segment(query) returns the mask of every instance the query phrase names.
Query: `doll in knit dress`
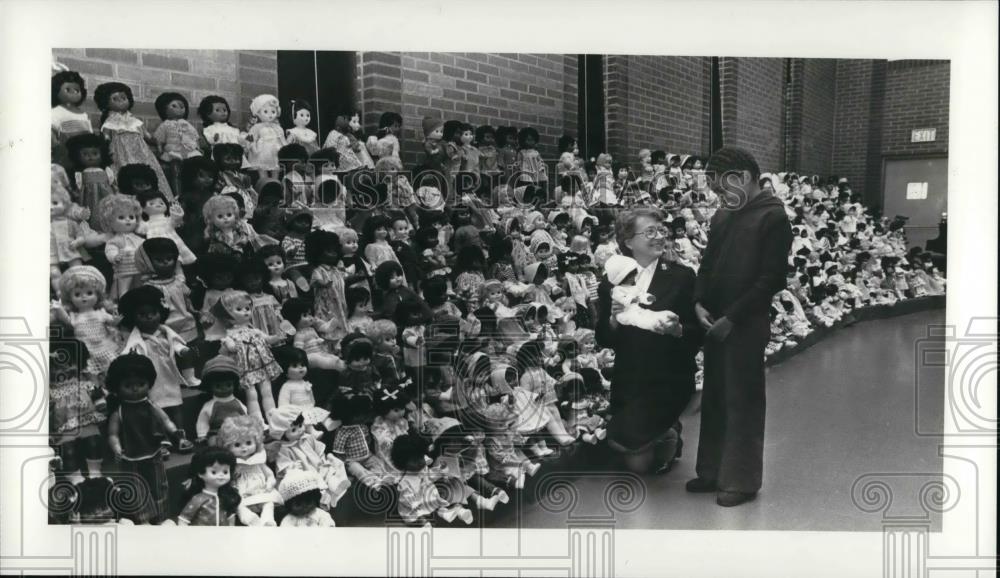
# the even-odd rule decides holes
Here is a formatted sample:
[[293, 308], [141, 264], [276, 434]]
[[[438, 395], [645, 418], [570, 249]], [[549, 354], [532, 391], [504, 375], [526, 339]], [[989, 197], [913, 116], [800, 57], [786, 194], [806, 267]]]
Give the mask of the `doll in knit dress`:
[[185, 159], [201, 155], [198, 132], [187, 120], [189, 113], [189, 104], [184, 96], [175, 92], [164, 92], [156, 98], [154, 105], [162, 121], [153, 132], [153, 137], [159, 145], [160, 157], [166, 170], [166, 175], [175, 191], [180, 192], [180, 174], [181, 162]]
[[251, 167], [259, 171], [262, 178], [278, 178], [279, 171], [278, 150], [287, 144], [284, 131], [278, 122], [280, 114], [279, 100], [275, 96], [268, 94], [257, 95], [251, 102], [250, 109], [254, 121], [248, 132], [246, 140], [250, 143], [247, 152], [247, 159]]
[[59, 320], [73, 327], [75, 336], [86, 345], [89, 356], [87, 371], [96, 376], [103, 375], [120, 351], [119, 334], [116, 327], [118, 321], [104, 309], [106, 283], [103, 274], [93, 266], [82, 265], [73, 267], [63, 273], [59, 281], [60, 304], [53, 307], [53, 312]]
[[142, 208], [134, 197], [116, 194], [102, 200], [99, 207], [103, 230], [109, 236], [105, 245], [105, 255], [114, 268], [114, 279], [111, 291], [112, 298], [116, 300], [138, 282], [138, 271], [135, 264], [135, 252], [144, 239], [137, 234]]
[[227, 418], [220, 429], [217, 444], [233, 453], [236, 458], [236, 469], [232, 484], [241, 497], [237, 512], [238, 518], [242, 524], [250, 526], [275, 526], [274, 505], [282, 500], [278, 494], [275, 475], [266, 462], [266, 452], [264, 448], [264, 429], [260, 420], [253, 416], [240, 416]]
[[108, 139], [116, 173], [127, 164], [141, 164], [149, 166], [157, 176], [157, 188], [173, 201], [173, 192], [150, 145], [156, 142], [146, 129], [142, 120], [132, 115], [131, 110], [134, 105], [134, 98], [130, 87], [120, 82], [109, 82], [98, 86], [95, 92], [94, 99], [102, 113], [101, 133]]
[[271, 388], [271, 381], [281, 375], [281, 369], [268, 346], [266, 334], [251, 325], [252, 309], [250, 296], [246, 292], [235, 290], [226, 290], [212, 309], [213, 316], [226, 326], [226, 333], [222, 341], [222, 352], [234, 358], [241, 372], [241, 385], [244, 389], [250, 414], [263, 420], [263, 415], [274, 408], [274, 398]]

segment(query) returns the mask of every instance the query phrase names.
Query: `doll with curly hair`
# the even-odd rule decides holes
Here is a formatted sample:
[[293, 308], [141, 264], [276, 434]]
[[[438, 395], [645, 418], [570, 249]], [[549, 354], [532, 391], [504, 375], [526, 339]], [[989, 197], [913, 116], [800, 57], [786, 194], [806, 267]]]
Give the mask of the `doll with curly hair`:
[[118, 321], [104, 308], [106, 283], [103, 274], [93, 266], [82, 265], [73, 267], [63, 273], [59, 281], [60, 304], [53, 307], [53, 312], [59, 320], [72, 326], [76, 337], [87, 346], [89, 356], [88, 371], [95, 375], [103, 375], [120, 351], [119, 334], [116, 327]]
[[118, 194], [103, 199], [98, 207], [103, 230], [108, 237], [105, 246], [105, 255], [113, 267], [114, 277], [111, 294], [116, 301], [138, 282], [139, 273], [135, 263], [135, 252], [144, 240], [137, 234], [142, 212], [140, 204], [134, 197]]
[[100, 230], [98, 207], [101, 200], [117, 192], [115, 171], [111, 167], [112, 162], [107, 143], [102, 136], [90, 133], [82, 133], [69, 138], [66, 142], [66, 146], [73, 175], [73, 185], [81, 205], [90, 211], [89, 225]]
[[254, 229], [240, 214], [240, 208], [237, 202], [233, 197], [226, 195], [219, 195], [209, 198], [202, 208], [204, 220], [206, 224], [205, 235], [208, 242], [208, 252], [233, 255], [239, 258], [250, 257], [255, 250], [265, 245], [274, 244], [274, 240], [258, 234]]
[[255, 416], [234, 416], [226, 419], [223, 423], [216, 440], [217, 445], [231, 451], [236, 458], [236, 469], [232, 484], [241, 497], [236, 513], [241, 523], [248, 526], [276, 526], [274, 515], [274, 505], [282, 500], [278, 493], [275, 475], [268, 465], [264, 443], [264, 426], [260, 419]]
[[250, 111], [253, 118], [253, 123], [248, 132], [246, 139], [250, 144], [247, 151], [247, 158], [251, 167], [261, 172], [261, 177], [277, 178], [279, 170], [278, 155], [278, 150], [287, 144], [285, 133], [278, 121], [281, 112], [280, 103], [275, 96], [268, 94], [262, 94], [255, 97], [250, 104]]

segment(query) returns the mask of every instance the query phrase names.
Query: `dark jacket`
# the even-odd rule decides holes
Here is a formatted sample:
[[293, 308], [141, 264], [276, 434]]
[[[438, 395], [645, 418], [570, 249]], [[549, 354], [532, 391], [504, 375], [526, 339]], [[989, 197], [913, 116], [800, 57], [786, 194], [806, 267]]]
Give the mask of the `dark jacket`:
[[739, 210], [719, 209], [712, 218], [707, 246], [699, 269], [694, 299], [717, 318], [724, 316], [736, 325], [752, 315], [766, 315], [773, 295], [785, 288], [789, 253], [793, 237], [790, 224], [781, 201], [769, 193], [761, 193]]

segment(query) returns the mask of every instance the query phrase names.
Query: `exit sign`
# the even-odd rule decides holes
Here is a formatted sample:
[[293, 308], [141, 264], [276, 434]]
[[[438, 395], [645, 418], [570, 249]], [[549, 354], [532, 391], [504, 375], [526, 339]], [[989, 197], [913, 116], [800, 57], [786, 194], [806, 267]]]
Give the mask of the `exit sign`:
[[924, 129], [914, 129], [911, 133], [911, 143], [932, 142], [936, 140], [936, 128], [926, 128]]

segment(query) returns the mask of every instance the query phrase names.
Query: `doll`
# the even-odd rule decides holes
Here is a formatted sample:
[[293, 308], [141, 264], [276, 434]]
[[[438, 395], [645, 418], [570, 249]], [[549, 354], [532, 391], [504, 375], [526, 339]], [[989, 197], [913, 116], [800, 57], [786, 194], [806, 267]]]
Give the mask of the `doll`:
[[168, 437], [177, 442], [183, 439], [165, 412], [154, 404], [147, 396], [157, 377], [152, 360], [140, 354], [128, 353], [116, 357], [107, 370], [106, 387], [112, 395], [109, 405], [111, 412], [108, 422], [108, 440], [122, 479], [129, 479], [136, 493], [134, 504], [142, 505], [128, 515], [135, 524], [158, 524], [166, 519], [169, 489], [164, 463], [165, 451], [170, 445]]
[[298, 297], [297, 286], [291, 281], [283, 277], [285, 269], [285, 257], [280, 245], [269, 245], [264, 247], [256, 254], [256, 258], [266, 272], [268, 285], [271, 293], [281, 305], [289, 299]]
[[498, 150], [498, 157], [500, 166], [504, 172], [506, 178], [513, 176], [517, 170], [518, 151], [516, 146], [518, 141], [518, 130], [514, 127], [508, 126], [506, 127], [498, 127], [496, 135]]
[[[195, 356], [185, 341], [171, 329], [163, 324], [169, 312], [163, 304], [163, 295], [156, 287], [142, 286], [128, 292], [121, 298], [120, 307], [123, 317], [121, 325], [130, 332], [123, 348], [122, 353], [138, 353], [150, 359], [156, 370], [156, 378], [149, 393], [149, 399], [158, 407], [164, 410], [173, 422], [182, 436], [184, 437], [182, 407], [183, 399], [181, 387], [198, 387], [201, 382], [194, 374]], [[182, 439], [178, 448], [184, 454], [194, 446], [186, 439]]]
[[134, 163], [143, 164], [151, 168], [157, 176], [157, 188], [167, 196], [169, 200], [173, 200], [173, 192], [150, 145], [156, 142], [146, 129], [142, 120], [132, 115], [131, 110], [134, 104], [131, 88], [123, 83], [110, 82], [99, 85], [95, 91], [94, 99], [98, 107], [102, 112], [101, 125], [101, 133], [108, 139], [115, 170], [120, 170], [123, 166]]
[[247, 132], [246, 140], [250, 143], [247, 152], [247, 159], [250, 167], [261, 172], [261, 176], [266, 176], [270, 178], [278, 178], [279, 169], [278, 158], [278, 150], [287, 143], [284, 132], [278, 121], [280, 114], [280, 105], [277, 98], [269, 94], [262, 94], [255, 97], [250, 104], [250, 111], [253, 119], [250, 127]]
[[226, 195], [218, 195], [207, 200], [203, 207], [203, 216], [206, 224], [205, 237], [208, 242], [208, 253], [228, 254], [240, 258], [250, 257], [256, 249], [268, 244], [273, 244], [274, 240], [259, 235], [247, 221], [241, 217], [239, 205], [235, 199]]
[[292, 470], [283, 478], [278, 486], [278, 490], [287, 511], [280, 524], [281, 527], [335, 527], [336, 525], [329, 513], [322, 506], [322, 491], [325, 487], [323, 480], [316, 474], [302, 470]]
[[353, 334], [343, 340], [341, 347], [346, 364], [345, 368], [341, 373], [340, 379], [338, 384], [340, 392], [343, 396], [350, 398], [361, 396], [374, 400], [382, 386], [381, 381], [381, 374], [373, 364], [374, 356], [374, 347], [372, 341], [365, 337]]
[[302, 144], [292, 143], [281, 147], [278, 152], [279, 163], [284, 170], [281, 180], [283, 191], [283, 204], [289, 207], [298, 207], [302, 208], [320, 204], [315, 202], [315, 192], [316, 184], [314, 178], [315, 174], [314, 167], [308, 164], [309, 154], [308, 150]]
[[51, 128], [54, 141], [64, 145], [70, 137], [80, 134], [93, 133], [93, 129], [88, 115], [81, 107], [87, 96], [85, 81], [79, 73], [74, 71], [61, 71], [51, 77]]
[[374, 169], [374, 162], [365, 144], [366, 139], [361, 125], [360, 114], [352, 111], [349, 115], [348, 124], [348, 131], [347, 135], [351, 149], [355, 151], [364, 169]]
[[298, 348], [306, 352], [308, 364], [311, 368], [329, 369], [341, 371], [346, 367], [340, 357], [333, 353], [330, 340], [322, 336], [329, 335], [328, 324], [321, 322], [314, 316], [312, 304], [302, 298], [290, 298], [281, 307], [282, 316], [294, 326], [296, 331], [293, 340], [294, 347]]
[[324, 446], [311, 431], [315, 431], [314, 426], [327, 418], [329, 414], [324, 410], [314, 407], [306, 409], [296, 405], [287, 405], [274, 409], [269, 415], [269, 419], [272, 424], [271, 437], [279, 440], [275, 461], [276, 472], [279, 478], [285, 478], [298, 470], [319, 476], [321, 481], [319, 503], [324, 510], [332, 510], [350, 487], [350, 483], [344, 462], [325, 450]]
[[197, 260], [195, 255], [176, 232], [176, 228], [183, 224], [184, 213], [180, 205], [175, 202], [171, 203], [167, 200], [165, 195], [158, 191], [150, 191], [136, 196], [146, 220], [141, 222], [136, 232], [143, 235], [148, 239], [164, 237], [171, 239], [178, 248], [178, 260], [183, 265], [191, 265]]
[[248, 416], [247, 407], [233, 395], [240, 383], [240, 370], [235, 360], [227, 356], [220, 355], [208, 360], [202, 370], [202, 385], [213, 397], [203, 404], [196, 421], [196, 440], [198, 444], [215, 445], [215, 438], [226, 419], [235, 416]]
[[53, 289], [58, 292], [59, 281], [63, 267], [72, 267], [82, 265], [83, 256], [80, 251], [84, 246], [87, 240], [80, 224], [68, 216], [74, 206], [66, 189], [52, 189], [51, 197], [50, 220], [50, 279]]
[[636, 290], [635, 281], [639, 267], [633, 258], [622, 255], [613, 255], [605, 264], [605, 273], [612, 286], [612, 299], [626, 308], [616, 315], [616, 321], [621, 324], [634, 326], [649, 331], [654, 331], [665, 325], [674, 327], [675, 331], [680, 331], [677, 314], [670, 311], [652, 311], [642, 306], [651, 304], [653, 299], [649, 293], [641, 293]]
[[358, 115], [352, 112], [347, 112], [336, 115], [334, 128], [328, 134], [322, 148], [334, 148], [339, 155], [338, 169], [342, 172], [348, 172], [359, 169], [365, 166], [360, 153], [365, 149], [353, 134], [352, 122], [356, 122]]
[[100, 230], [99, 207], [100, 201], [116, 192], [116, 173], [111, 167], [111, 157], [107, 142], [99, 135], [88, 133], [82, 133], [69, 138], [66, 142], [66, 147], [73, 171], [73, 183], [82, 207], [90, 211], [89, 221], [90, 227]]
[[241, 197], [247, 214], [253, 215], [256, 209], [257, 200], [257, 194], [252, 185], [251, 177], [241, 170], [244, 157], [244, 149], [240, 144], [230, 143], [220, 143], [212, 147], [212, 152], [219, 174], [216, 184], [216, 192], [221, 194], [236, 193]]
[[372, 324], [367, 334], [373, 345], [372, 364], [375, 368], [380, 378], [382, 385], [386, 387], [395, 387], [406, 378], [403, 368], [403, 362], [398, 340], [399, 331], [393, 321], [386, 319], [377, 319]]
[[602, 417], [594, 413], [594, 402], [587, 394], [584, 378], [580, 374], [571, 372], [564, 375], [560, 383], [559, 408], [567, 430], [577, 435], [586, 443], [593, 445], [606, 438], [607, 432], [607, 423]]
[[153, 137], [159, 145], [160, 159], [164, 162], [169, 179], [175, 191], [179, 193], [180, 189], [180, 163], [183, 159], [202, 155], [198, 143], [199, 138], [197, 131], [187, 120], [189, 113], [189, 104], [184, 96], [175, 92], [166, 92], [159, 95], [155, 100], [154, 105], [159, 116], [162, 121], [153, 133]]
[[250, 414], [263, 419], [263, 415], [274, 406], [274, 397], [271, 391], [271, 380], [281, 375], [281, 369], [268, 347], [266, 334], [251, 325], [252, 313], [251, 297], [246, 292], [235, 290], [226, 290], [212, 309], [213, 315], [222, 322], [226, 329], [225, 337], [222, 341], [222, 351], [235, 359], [241, 371], [241, 385], [244, 389]]
[[194, 306], [191, 302], [191, 290], [185, 281], [183, 273], [177, 262], [178, 256], [177, 245], [165, 236], [152, 239], [146, 239], [135, 252], [135, 266], [144, 285], [150, 285], [160, 290], [164, 297], [164, 304], [167, 308], [167, 319], [162, 323], [176, 332], [188, 344], [198, 338], [198, 324], [194, 316]]
[[240, 495], [231, 482], [237, 468], [236, 458], [228, 449], [221, 447], [207, 447], [196, 452], [191, 461], [184, 499], [185, 505], [178, 517], [177, 522], [179, 526], [234, 526], [241, 499]]
[[411, 242], [410, 237], [412, 227], [404, 214], [400, 213], [390, 215], [390, 235], [389, 244], [402, 268], [408, 284], [411, 288], [417, 287], [421, 278], [419, 267], [419, 257]]
[[117, 321], [104, 309], [105, 289], [105, 278], [94, 266], [81, 265], [70, 268], [61, 275], [59, 285], [60, 304], [54, 307], [53, 312], [59, 320], [72, 327], [76, 337], [86, 345], [89, 356], [87, 371], [96, 376], [104, 374], [113, 360], [120, 351], [119, 336], [115, 326]]
[[377, 490], [384, 486], [394, 486], [400, 478], [391, 472], [399, 471], [373, 452], [374, 444], [366, 422], [371, 419], [372, 403], [370, 396], [357, 395], [347, 399], [336, 396], [332, 401], [331, 418], [341, 421], [343, 425], [336, 429], [331, 449], [332, 453], [344, 462], [350, 475], [372, 490]]
[[292, 121], [295, 127], [286, 131], [286, 142], [289, 144], [298, 144], [303, 146], [308, 154], [312, 154], [320, 148], [318, 144], [318, 136], [316, 132], [309, 128], [312, 118], [312, 107], [306, 100], [291, 100]]
[[370, 430], [374, 444], [374, 453], [380, 457], [388, 466], [387, 471], [398, 477], [403, 473], [392, 465], [391, 452], [394, 441], [399, 437], [410, 432], [410, 423], [407, 418], [407, 407], [410, 403], [410, 399], [401, 388], [387, 388], [378, 389], [373, 403], [376, 415], [371, 425]]
[[373, 314], [372, 300], [370, 292], [365, 288], [361, 286], [352, 286], [347, 288], [345, 294], [348, 312], [347, 329], [349, 333], [353, 332], [368, 333], [373, 322], [372, 314]]
[[389, 261], [379, 265], [375, 272], [375, 280], [378, 291], [375, 295], [377, 300], [377, 316], [389, 319], [395, 319], [396, 308], [405, 300], [410, 299], [421, 301], [414, 291], [407, 286], [403, 270], [397, 262]]
[[86, 370], [89, 355], [85, 344], [72, 337], [72, 327], [56, 321], [53, 325], [54, 337], [50, 340], [49, 371], [49, 432], [51, 443], [55, 449], [61, 472], [68, 472], [65, 479], [73, 485], [84, 480], [83, 470], [91, 477], [101, 477], [103, 441], [100, 428], [106, 420], [103, 390], [95, 380], [94, 375]]
[[430, 321], [426, 304], [418, 299], [406, 298], [396, 308], [394, 314], [394, 320], [401, 329], [400, 339], [402, 344], [403, 361], [407, 374], [419, 383], [421, 374], [427, 361], [426, 338], [426, 324]]
[[[599, 373], [601, 369], [611, 366], [613, 362], [613, 358], [609, 356], [610, 349], [600, 353], [595, 351], [596, 347], [596, 338], [594, 330], [583, 328], [577, 330], [572, 336], [577, 346], [576, 356], [563, 365], [564, 373], [579, 372], [585, 368], [593, 369]], [[610, 389], [610, 382], [601, 374], [601, 384], [606, 389]]]
[[519, 174], [519, 183], [524, 184], [534, 184], [543, 190], [547, 190], [547, 170], [539, 152], [535, 149], [539, 141], [539, 134], [534, 128], [526, 127], [517, 132], [518, 149], [516, 163]]
[[480, 125], [475, 132], [475, 139], [474, 143], [477, 148], [479, 155], [479, 161], [478, 172], [484, 175], [496, 175], [502, 172], [500, 164], [499, 152], [496, 145], [496, 131], [491, 125]]
[[478, 148], [473, 145], [474, 135], [474, 127], [466, 123], [462, 123], [458, 131], [458, 139], [461, 151], [461, 158], [460, 171], [473, 173], [478, 176], [480, 172], [480, 152]]
[[491, 404], [480, 410], [476, 419], [481, 422], [486, 432], [484, 444], [490, 469], [489, 479], [517, 489], [524, 489], [526, 475], [534, 476], [541, 466], [531, 461], [515, 444], [514, 427], [519, 418], [509, 397]]
[[203, 256], [198, 262], [199, 279], [206, 288], [203, 295], [201, 308], [197, 313], [204, 332], [205, 341], [220, 341], [225, 335], [226, 329], [221, 320], [216, 320], [212, 310], [226, 290], [232, 289], [238, 262], [234, 256], [222, 254], [209, 254]]
[[310, 210], [303, 208], [299, 208], [286, 215], [285, 227], [287, 232], [280, 245], [286, 262], [285, 274], [302, 293], [308, 292], [310, 288], [309, 281], [305, 275], [308, 264], [306, 257], [306, 237], [312, 229], [313, 223], [313, 216]]
[[[311, 425], [324, 421], [328, 416], [329, 411], [317, 407], [313, 391], [313, 385], [305, 379], [309, 366], [308, 358], [306, 352], [302, 349], [293, 347], [287, 350], [283, 356], [282, 363], [286, 379], [279, 392], [277, 407], [296, 406], [305, 416], [307, 422], [304, 427], [311, 434], [316, 434]], [[272, 431], [272, 436], [281, 437]]]
[[237, 272], [236, 285], [238, 289], [246, 291], [251, 300], [251, 326], [259, 330], [266, 335], [266, 340], [269, 346], [274, 347], [284, 343], [295, 334], [295, 327], [282, 317], [280, 310], [281, 305], [275, 297], [269, 290], [270, 286], [265, 283], [265, 279], [268, 274], [267, 270], [261, 266], [260, 261], [256, 259], [242, 263]]
[[444, 122], [439, 119], [428, 117], [424, 117], [422, 121], [422, 126], [425, 139], [423, 145], [425, 153], [424, 165], [431, 171], [436, 171], [440, 176], [447, 177], [447, 165], [449, 159], [443, 139], [444, 135]]
[[250, 222], [254, 229], [265, 235], [277, 239], [281, 239], [285, 236], [284, 227], [284, 209], [280, 206], [284, 197], [284, 191], [281, 183], [272, 179], [259, 179], [254, 186], [257, 197], [257, 204]]
[[391, 261], [400, 263], [388, 241], [391, 223], [389, 218], [381, 215], [373, 215], [365, 222], [363, 238], [364, 244], [364, 257], [372, 268], [377, 268], [382, 262]]
[[397, 438], [393, 444], [391, 452], [393, 463], [404, 473], [398, 484], [399, 491], [398, 512], [404, 521], [409, 524], [417, 524], [428, 519], [432, 514], [449, 523], [457, 518], [468, 524], [472, 524], [473, 518], [471, 511], [459, 504], [451, 504], [439, 494], [435, 481], [444, 475], [443, 471], [436, 468], [432, 470], [428, 466], [433, 462], [427, 455], [429, 448], [425, 440], [414, 434], [407, 434]]
[[[214, 157], [214, 148], [221, 144], [235, 144], [244, 147], [246, 134], [242, 132], [230, 123], [231, 109], [225, 98], [217, 95], [208, 95], [201, 100], [198, 107], [198, 114], [202, 120], [203, 126], [202, 136], [205, 142], [212, 152]], [[240, 166], [247, 167], [246, 160], [240, 152]]]
[[117, 194], [105, 198], [99, 206], [102, 228], [109, 237], [105, 245], [105, 255], [114, 268], [114, 278], [111, 293], [116, 300], [131, 288], [138, 280], [134, 257], [135, 251], [143, 240], [137, 233], [142, 208], [135, 198]]
[[[567, 432], [558, 411], [558, 400], [555, 390], [556, 381], [543, 369], [543, 343], [536, 341], [529, 341], [518, 347], [515, 362], [521, 377], [518, 386], [514, 388], [513, 398], [518, 417], [514, 430], [523, 434], [534, 434], [543, 429], [550, 433], [561, 446], [567, 446], [575, 441], [576, 437]], [[530, 447], [531, 451], [538, 456], [544, 456], [553, 453], [542, 438]]]
[[177, 200], [184, 213], [182, 224], [175, 230], [191, 251], [197, 255], [203, 255], [206, 249], [206, 240], [204, 236], [205, 226], [203, 208], [208, 199], [215, 194], [218, 177], [218, 168], [212, 159], [205, 157], [192, 157], [181, 162], [181, 178], [182, 188]]
[[510, 499], [506, 492], [493, 484], [485, 477], [489, 472], [489, 466], [482, 443], [486, 436], [481, 432], [473, 432], [463, 427], [457, 419], [447, 418], [429, 418], [423, 422], [427, 427], [423, 434], [432, 441], [433, 467], [444, 474], [434, 482], [441, 496], [451, 504], [465, 504], [471, 498], [478, 509], [492, 511], [498, 503], [508, 504]]
[[325, 324], [326, 337], [330, 339], [338, 339], [347, 333], [347, 309], [345, 293], [345, 273], [337, 267], [341, 260], [341, 253], [339, 239], [335, 233], [319, 230], [308, 233], [306, 237], [305, 249], [308, 262], [314, 267], [310, 279], [316, 317]]
[[419, 259], [421, 275], [425, 279], [436, 276], [446, 276], [450, 274], [451, 270], [447, 265], [446, 258], [436, 250], [439, 245], [438, 230], [434, 227], [429, 225], [421, 227], [416, 233], [415, 238], [416, 249], [419, 253]]
[[578, 165], [579, 149], [577, 139], [568, 134], [564, 134], [558, 139], [557, 146], [560, 159], [557, 165], [557, 178], [561, 179], [564, 175], [575, 173]]
[[[370, 154], [380, 160], [383, 158], [392, 158], [400, 161], [400, 143], [398, 137], [402, 130], [403, 119], [400, 114], [393, 112], [385, 112], [380, 115], [379, 122], [379, 129], [377, 135], [368, 138]], [[376, 171], [378, 171], [378, 167], [376, 163]]]
[[246, 526], [275, 526], [274, 506], [281, 498], [276, 489], [276, 479], [272, 470], [266, 463], [266, 453], [264, 447], [264, 426], [259, 418], [252, 415], [229, 417], [222, 423], [217, 439], [218, 445], [232, 452], [236, 459], [236, 467], [232, 485], [241, 497], [237, 511], [238, 520]]

